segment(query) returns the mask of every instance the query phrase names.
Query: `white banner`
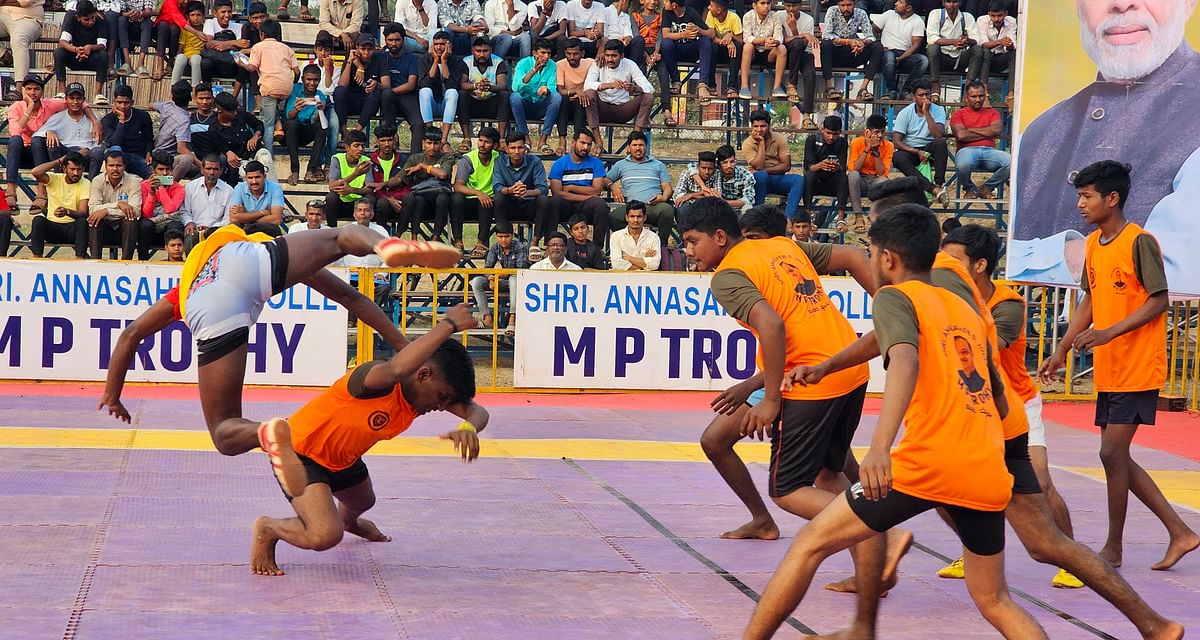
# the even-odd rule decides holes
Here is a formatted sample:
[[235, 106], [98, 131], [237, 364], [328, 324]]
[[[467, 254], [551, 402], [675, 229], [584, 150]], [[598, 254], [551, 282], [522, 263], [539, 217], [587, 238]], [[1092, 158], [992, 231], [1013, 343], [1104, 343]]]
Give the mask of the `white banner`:
[[[725, 313], [710, 292], [711, 274], [596, 272], [564, 272], [524, 270], [517, 272], [513, 296], [520, 327], [516, 344], [514, 372], [515, 386], [529, 388], [634, 389], [659, 390], [722, 390], [755, 374], [756, 341], [752, 333], [742, 327]], [[822, 283], [830, 299], [860, 334], [872, 330], [870, 297], [852, 278], [822, 277]], [[883, 392], [883, 370], [879, 358], [872, 362], [870, 391]]]
[[[180, 265], [115, 262], [3, 259], [0, 268], [0, 379], [104, 381], [113, 345], [123, 329], [179, 282]], [[325, 386], [344, 373], [347, 360], [346, 310], [305, 285], [298, 285], [271, 299], [250, 334], [246, 381], [250, 384]], [[126, 379], [139, 382], [196, 382], [195, 344], [189, 329], [180, 321], [143, 342]]]

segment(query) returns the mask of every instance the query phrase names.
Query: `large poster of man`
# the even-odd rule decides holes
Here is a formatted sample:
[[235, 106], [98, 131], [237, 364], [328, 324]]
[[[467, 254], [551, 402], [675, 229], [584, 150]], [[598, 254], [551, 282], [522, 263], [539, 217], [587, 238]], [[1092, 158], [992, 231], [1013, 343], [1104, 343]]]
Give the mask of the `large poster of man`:
[[1200, 42], [1200, 18], [1193, 18], [1198, 0], [1030, 0], [1023, 3], [1022, 70], [1015, 125], [1018, 135], [1007, 274], [1013, 280], [1070, 286], [1079, 282], [1089, 229], [1079, 212], [1073, 178], [1079, 170], [1098, 160], [1115, 160], [1132, 166], [1132, 188], [1124, 208], [1125, 217], [1155, 235], [1163, 251], [1170, 291], [1176, 295], [1200, 296], [1200, 56], [1194, 46]]

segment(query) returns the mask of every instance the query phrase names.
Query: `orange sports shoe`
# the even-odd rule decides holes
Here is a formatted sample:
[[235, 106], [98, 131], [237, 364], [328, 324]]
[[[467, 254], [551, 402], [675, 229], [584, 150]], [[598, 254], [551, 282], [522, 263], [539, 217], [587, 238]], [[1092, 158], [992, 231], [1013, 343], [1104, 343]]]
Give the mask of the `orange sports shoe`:
[[437, 241], [412, 240], [390, 237], [375, 244], [374, 251], [388, 267], [419, 266], [433, 268], [450, 268], [456, 266], [462, 258], [462, 251], [450, 245]]

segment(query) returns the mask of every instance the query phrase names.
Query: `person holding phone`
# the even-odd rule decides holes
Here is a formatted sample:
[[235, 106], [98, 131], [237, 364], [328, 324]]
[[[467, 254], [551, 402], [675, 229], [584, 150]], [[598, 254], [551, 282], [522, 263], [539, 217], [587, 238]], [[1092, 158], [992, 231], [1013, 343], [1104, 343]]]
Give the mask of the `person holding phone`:
[[141, 183], [142, 203], [137, 228], [137, 240], [138, 258], [142, 261], [149, 260], [155, 244], [166, 244], [166, 234], [172, 232], [183, 233], [182, 208], [185, 196], [184, 186], [176, 182], [172, 174], [174, 162], [170, 154], [162, 151], [153, 153], [153, 172], [150, 178]]
[[822, 123], [819, 135], [808, 136], [805, 146], [804, 164], [806, 169], [804, 197], [804, 209], [818, 228], [824, 227], [826, 222], [825, 215], [814, 212], [814, 198], [818, 195], [828, 196], [837, 198], [837, 219], [844, 219], [846, 203], [849, 199], [849, 191], [847, 170], [848, 140], [843, 134], [843, 123], [840, 116], [832, 115], [825, 118]]

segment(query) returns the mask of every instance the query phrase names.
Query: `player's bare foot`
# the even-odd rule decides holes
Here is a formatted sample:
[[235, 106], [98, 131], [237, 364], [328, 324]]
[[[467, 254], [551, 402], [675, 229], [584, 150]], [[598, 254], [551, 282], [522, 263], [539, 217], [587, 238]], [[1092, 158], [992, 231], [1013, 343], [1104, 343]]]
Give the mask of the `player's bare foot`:
[[751, 539], [774, 540], [779, 538], [780, 532], [775, 522], [768, 517], [765, 521], [755, 519], [733, 530], [721, 534], [719, 538], [726, 539]]
[[1179, 640], [1183, 638], [1185, 630], [1184, 626], [1178, 623], [1169, 620], [1165, 625], [1145, 636], [1146, 640]]
[[279, 568], [276, 562], [275, 555], [276, 546], [278, 539], [270, 529], [269, 524], [270, 518], [261, 515], [254, 523], [252, 530], [252, 554], [250, 563], [252, 572], [257, 575], [272, 576], [284, 575], [284, 571]]
[[882, 577], [882, 582], [884, 591], [894, 587], [897, 581], [898, 566], [902, 558], [910, 549], [913, 543], [913, 534], [906, 530], [893, 528], [887, 532], [887, 548]]
[[258, 433], [260, 445], [263, 451], [268, 454], [273, 470], [285, 492], [292, 498], [301, 497], [307, 485], [307, 472], [292, 446], [290, 427], [284, 419], [274, 418], [261, 424]]
[[381, 542], [387, 542], [391, 541], [391, 537], [381, 533], [377, 526], [371, 521], [362, 517], [356, 519], [356, 523], [344, 525], [344, 530], [348, 533], [355, 535], [370, 541]]
[[[823, 587], [827, 590], [842, 593], [846, 593], [857, 594], [856, 576], [853, 575], [840, 581], [828, 583]], [[888, 585], [885, 581], [882, 585], [879, 598], [883, 598], [888, 596], [891, 586], [894, 586], [896, 580], [894, 576], [892, 585]]]
[[1097, 555], [1111, 566], [1114, 568], [1119, 568], [1122, 563], [1122, 552], [1119, 550], [1113, 550], [1106, 546], [1099, 551]]
[[1200, 536], [1194, 533], [1189, 531], [1189, 535], [1176, 538], [1172, 538], [1163, 559], [1150, 567], [1154, 570], [1167, 570], [1174, 566], [1183, 556], [1200, 547]]

